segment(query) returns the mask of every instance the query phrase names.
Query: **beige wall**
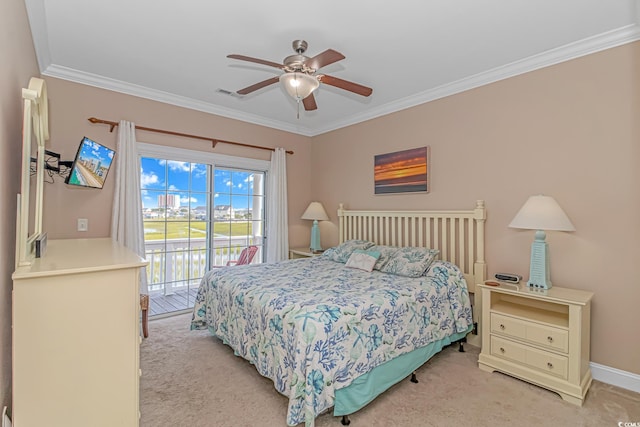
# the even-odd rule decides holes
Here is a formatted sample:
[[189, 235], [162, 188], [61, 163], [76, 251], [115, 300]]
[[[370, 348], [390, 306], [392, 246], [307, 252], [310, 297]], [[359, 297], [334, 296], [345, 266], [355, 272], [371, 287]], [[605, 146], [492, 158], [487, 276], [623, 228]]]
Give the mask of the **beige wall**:
[[[528, 275], [529, 248], [534, 233], [506, 228], [509, 222], [529, 195], [543, 193], [556, 197], [578, 229], [573, 233], [547, 233], [551, 248], [552, 279], [556, 285], [594, 291], [592, 331], [592, 361], [640, 374], [640, 347], [635, 330], [640, 289], [633, 267], [640, 254], [633, 242], [640, 240], [638, 179], [640, 96], [640, 42], [523, 75], [313, 138], [309, 138], [47, 77], [51, 116], [51, 140], [48, 148], [71, 160], [83, 135], [115, 148], [116, 133], [109, 133], [107, 126], [90, 124], [86, 119], [91, 116], [112, 120], [127, 119], [143, 125], [274, 147], [279, 145], [296, 152], [288, 157], [290, 245], [303, 246], [308, 243], [309, 224], [299, 218], [311, 199], [321, 200], [334, 222], [321, 224], [324, 248], [337, 242], [336, 209], [340, 201], [353, 208], [413, 209], [472, 208], [476, 199], [485, 199], [488, 207], [487, 254], [490, 275], [500, 270]], [[15, 194], [19, 191], [21, 119], [20, 89], [38, 72], [22, 0], [0, 1], [0, 150], [2, 235], [0, 273], [0, 404], [10, 403], [10, 353], [11, 273], [13, 269], [15, 221]], [[108, 235], [114, 179], [111, 175], [102, 191], [67, 187], [60, 178], [45, 188], [44, 228], [52, 238], [96, 237]], [[430, 144], [431, 148], [431, 194], [373, 196], [372, 171], [373, 155]], [[208, 143], [141, 132], [137, 138], [145, 142], [208, 150]], [[265, 159], [270, 153], [221, 145], [214, 152]], [[75, 231], [77, 217], [89, 218], [90, 231], [84, 234]]]
[[[191, 110], [53, 78], [46, 78], [48, 86], [50, 103], [50, 141], [48, 149], [61, 154], [63, 160], [73, 160], [81, 138], [86, 136], [111, 148], [116, 148], [117, 129], [111, 134], [107, 125], [92, 124], [86, 119], [93, 117], [114, 121], [129, 120], [141, 126], [169, 130], [269, 147], [283, 147], [295, 153], [287, 156], [289, 204], [290, 242], [300, 245], [306, 242], [309, 226], [299, 218], [311, 199], [310, 163], [311, 149], [310, 138]], [[96, 237], [109, 236], [111, 209], [115, 179], [111, 171], [102, 190], [66, 186], [62, 178], [56, 176], [55, 183], [45, 186], [43, 227], [50, 239]], [[139, 141], [238, 156], [269, 160], [271, 151], [259, 150], [219, 143], [212, 151], [210, 142], [141, 131], [136, 132]], [[89, 222], [89, 232], [77, 232], [77, 218], [87, 218]]]
[[[329, 211], [334, 224], [324, 223], [321, 227], [324, 246], [337, 242], [336, 211], [339, 201], [352, 208], [411, 209], [471, 209], [476, 199], [485, 199], [488, 210], [486, 248], [489, 273], [514, 271], [528, 278], [529, 252], [534, 232], [507, 228], [509, 223], [528, 196], [541, 193], [555, 197], [571, 219], [578, 231], [571, 233], [549, 232], [552, 280], [555, 285], [593, 291], [591, 361], [640, 375], [640, 341], [637, 333], [640, 286], [635, 268], [640, 256], [640, 190], [640, 42], [599, 53], [509, 79], [316, 137], [312, 148], [313, 170], [312, 193]], [[431, 146], [431, 192], [427, 194], [374, 196], [372, 171], [374, 155], [425, 145]]]
[[0, 79], [0, 218], [0, 294], [0, 410], [5, 406], [10, 406], [11, 394], [11, 294], [12, 285], [11, 276], [14, 269], [15, 244], [16, 196], [20, 189], [19, 180], [20, 176], [22, 125], [22, 107], [21, 88], [27, 87], [31, 77], [39, 75], [36, 59], [23, 0], [5, 0], [0, 3]]

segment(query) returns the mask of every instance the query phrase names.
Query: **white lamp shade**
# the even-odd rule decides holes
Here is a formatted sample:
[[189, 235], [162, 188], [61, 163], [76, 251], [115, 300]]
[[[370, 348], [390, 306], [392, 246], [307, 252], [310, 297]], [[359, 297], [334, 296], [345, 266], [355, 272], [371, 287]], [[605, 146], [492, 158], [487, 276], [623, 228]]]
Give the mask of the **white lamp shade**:
[[280, 76], [279, 80], [289, 95], [297, 101], [301, 101], [307, 97], [315, 90], [319, 87], [319, 82], [316, 77], [304, 73], [294, 72], [292, 73], [285, 73]]
[[552, 197], [541, 195], [530, 196], [509, 225], [509, 227], [514, 228], [542, 230], [569, 231], [575, 231], [575, 227], [562, 209]]
[[324, 208], [320, 202], [315, 202], [315, 201], [310, 203], [310, 204], [302, 215], [301, 219], [310, 220], [314, 220], [323, 221], [330, 220]]

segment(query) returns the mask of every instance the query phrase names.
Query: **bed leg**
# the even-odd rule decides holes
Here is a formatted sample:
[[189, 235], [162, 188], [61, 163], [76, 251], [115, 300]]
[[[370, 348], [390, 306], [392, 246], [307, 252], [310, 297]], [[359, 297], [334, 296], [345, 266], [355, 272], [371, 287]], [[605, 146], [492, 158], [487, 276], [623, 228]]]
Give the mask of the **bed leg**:
[[349, 417], [347, 415], [343, 415], [341, 422], [342, 425], [349, 425], [350, 423]]
[[466, 341], [466, 336], [459, 341], [459, 352], [465, 352], [463, 345]]
[[412, 374], [410, 381], [414, 383], [418, 383], [419, 382], [416, 375], [416, 374], [415, 370]]

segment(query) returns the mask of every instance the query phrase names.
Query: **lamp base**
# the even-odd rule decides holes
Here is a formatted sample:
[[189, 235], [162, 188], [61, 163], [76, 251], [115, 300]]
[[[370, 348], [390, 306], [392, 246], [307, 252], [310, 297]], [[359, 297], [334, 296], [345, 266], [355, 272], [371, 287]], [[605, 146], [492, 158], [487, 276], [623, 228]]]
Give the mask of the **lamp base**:
[[531, 248], [530, 274], [527, 284], [530, 286], [545, 289], [553, 287], [550, 279], [548, 245], [546, 241], [546, 235], [544, 231], [538, 230], [534, 241]]
[[314, 252], [318, 252], [322, 250], [320, 243], [320, 234], [319, 230], [318, 221], [314, 220], [311, 230], [310, 250]]

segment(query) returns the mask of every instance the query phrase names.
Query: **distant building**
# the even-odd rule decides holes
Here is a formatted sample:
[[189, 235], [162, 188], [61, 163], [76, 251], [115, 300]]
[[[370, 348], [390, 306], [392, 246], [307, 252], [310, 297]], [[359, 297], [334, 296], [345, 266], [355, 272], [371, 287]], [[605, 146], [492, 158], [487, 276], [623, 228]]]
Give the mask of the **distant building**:
[[166, 208], [179, 209], [180, 207], [180, 196], [173, 194], [165, 194], [167, 195], [161, 194], [163, 195], [158, 195], [157, 199], [157, 203], [158, 207], [162, 208]]
[[159, 217], [160, 216], [158, 212], [153, 210], [154, 209], [147, 208], [143, 210], [144, 219], [155, 219]]
[[193, 219], [200, 220], [206, 220], [207, 218], [207, 207], [205, 206], [198, 206], [192, 209], [191, 208], [190, 214]]
[[216, 205], [214, 208], [214, 212], [213, 214], [216, 219], [222, 218], [224, 219], [233, 217], [233, 208], [229, 205]]
[[235, 218], [250, 218], [250, 212], [251, 212], [249, 208], [243, 208], [241, 209], [236, 209], [234, 210], [234, 214]]

